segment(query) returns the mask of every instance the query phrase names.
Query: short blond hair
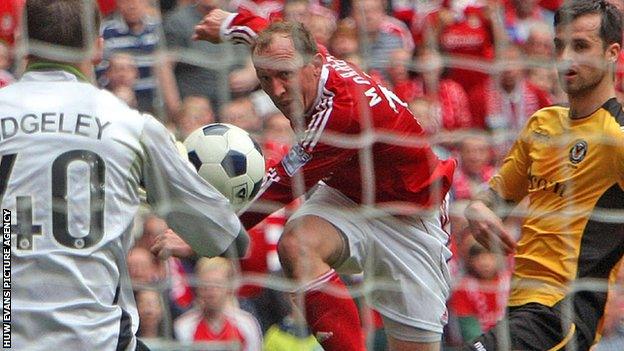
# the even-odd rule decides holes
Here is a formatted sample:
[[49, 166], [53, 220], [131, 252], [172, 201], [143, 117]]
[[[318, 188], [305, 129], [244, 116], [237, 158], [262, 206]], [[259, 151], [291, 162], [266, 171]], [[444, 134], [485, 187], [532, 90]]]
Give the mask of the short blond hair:
[[212, 258], [202, 257], [197, 262], [195, 268], [195, 275], [199, 276], [207, 272], [213, 271], [219, 269], [225, 270], [227, 279], [233, 278], [234, 269], [231, 260], [221, 257], [216, 257]]

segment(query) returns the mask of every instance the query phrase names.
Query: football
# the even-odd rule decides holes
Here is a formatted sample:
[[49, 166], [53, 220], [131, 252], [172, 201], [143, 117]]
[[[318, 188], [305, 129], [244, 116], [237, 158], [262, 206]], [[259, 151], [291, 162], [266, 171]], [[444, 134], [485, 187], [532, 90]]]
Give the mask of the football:
[[258, 192], [262, 184], [265, 171], [265, 162], [261, 148], [246, 131], [233, 125], [222, 123], [214, 123], [202, 127], [191, 133], [184, 142], [190, 162], [194, 165], [200, 176], [211, 184], [227, 198], [235, 209], [239, 209], [245, 206]]

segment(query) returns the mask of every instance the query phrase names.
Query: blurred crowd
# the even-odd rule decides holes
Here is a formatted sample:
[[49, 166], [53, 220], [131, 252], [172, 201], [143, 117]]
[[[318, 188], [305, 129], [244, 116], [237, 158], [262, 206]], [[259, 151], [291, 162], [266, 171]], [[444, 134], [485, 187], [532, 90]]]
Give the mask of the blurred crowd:
[[[553, 63], [553, 12], [562, 0], [159, 0], [97, 0], [105, 18], [102, 28], [106, 55], [97, 70], [97, 82], [131, 106], [157, 116], [180, 141], [198, 127], [214, 122], [232, 123], [250, 132], [263, 146], [268, 166], [279, 161], [296, 138], [287, 120], [260, 89], [247, 47], [192, 41], [194, 25], [215, 6], [234, 11], [250, 11], [265, 17], [303, 22], [319, 42], [336, 57], [359, 65], [409, 105], [441, 157], [455, 157], [459, 162], [452, 191], [452, 230], [453, 266], [456, 284], [449, 305], [451, 315], [445, 338], [446, 345], [458, 345], [492, 327], [504, 314], [512, 261], [478, 245], [470, 235], [461, 214], [463, 207], [488, 181], [528, 117], [539, 108], [565, 102]], [[251, 231], [252, 254], [244, 260], [196, 257], [160, 259], [150, 251], [154, 238], [170, 231], [164, 222], [147, 210], [136, 222], [137, 242], [127, 258], [141, 319], [139, 336], [147, 339], [172, 338], [185, 342], [235, 343], [247, 350], [320, 350], [291, 304], [290, 296], [274, 286], [281, 278], [276, 248], [288, 211], [277, 212]], [[0, 87], [10, 84], [20, 73], [18, 29], [19, 13], [23, 0], [0, 1]], [[379, 317], [362, 303], [363, 321], [367, 321], [374, 350], [386, 349]], [[606, 323], [614, 334], [621, 322], [613, 316]], [[624, 70], [616, 76], [619, 93], [624, 92]], [[613, 302], [615, 311], [624, 311], [621, 300]], [[355, 287], [362, 279], [356, 275], [349, 279]]]

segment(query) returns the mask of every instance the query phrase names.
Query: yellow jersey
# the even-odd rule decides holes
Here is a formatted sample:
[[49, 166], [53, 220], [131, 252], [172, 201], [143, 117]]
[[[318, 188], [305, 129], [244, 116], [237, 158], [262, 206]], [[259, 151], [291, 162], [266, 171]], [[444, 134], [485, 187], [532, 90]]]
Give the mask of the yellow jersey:
[[[529, 120], [510, 151], [499, 171], [490, 181], [490, 185], [503, 199], [519, 201], [528, 196], [530, 203], [517, 245], [509, 306], [517, 306], [532, 302], [539, 303], [551, 307], [564, 298], [572, 281], [582, 278], [614, 279], [616, 268], [624, 253], [624, 112], [614, 97], [589, 116], [579, 119], [569, 119], [569, 108], [561, 106], [548, 107], [537, 111]], [[598, 292], [600, 304], [606, 302], [606, 293]]]

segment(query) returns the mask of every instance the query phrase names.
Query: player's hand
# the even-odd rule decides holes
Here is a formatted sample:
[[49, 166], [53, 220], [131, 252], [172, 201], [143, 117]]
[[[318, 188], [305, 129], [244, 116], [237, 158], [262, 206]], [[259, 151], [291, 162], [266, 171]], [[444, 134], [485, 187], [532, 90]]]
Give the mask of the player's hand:
[[505, 228], [501, 219], [481, 201], [474, 201], [463, 211], [472, 234], [479, 243], [488, 249], [494, 251], [501, 251], [507, 254], [515, 252], [516, 243], [511, 234]]
[[220, 28], [222, 24], [228, 16], [233, 13], [218, 9], [212, 9], [195, 27], [194, 34], [192, 38], [194, 40], [202, 40], [211, 42], [216, 44], [221, 42], [220, 33]]
[[194, 250], [178, 235], [172, 229], [167, 229], [163, 234], [156, 237], [150, 251], [161, 260], [165, 260], [171, 256], [182, 258], [186, 258], [194, 256], [195, 254]]

